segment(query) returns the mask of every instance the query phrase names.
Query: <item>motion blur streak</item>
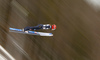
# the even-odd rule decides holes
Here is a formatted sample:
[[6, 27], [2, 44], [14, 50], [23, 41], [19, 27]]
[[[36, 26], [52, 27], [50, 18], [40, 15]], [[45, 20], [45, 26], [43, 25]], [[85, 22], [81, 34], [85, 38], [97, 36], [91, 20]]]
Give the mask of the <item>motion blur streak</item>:
[[0, 54], [0, 60], [7, 60], [5, 57]]
[[[17, 48], [20, 52], [28, 58], [28, 60], [32, 60], [31, 59], [27, 53], [20, 47], [22, 46], [18, 46], [20, 45], [13, 39], [15, 38], [13, 38], [9, 35], [7, 34], [10, 39], [11, 43], [12, 41], [13, 46]], [[24, 42], [24, 41], [23, 40], [23, 42]]]
[[[98, 6], [96, 5], [94, 6], [90, 1], [90, 0], [0, 0], [0, 45], [4, 47], [9, 54], [10, 54], [17, 60], [100, 60], [100, 20], [100, 15], [99, 4]], [[9, 27], [14, 28], [22, 29], [27, 26], [35, 26], [39, 24], [55, 24], [57, 25], [57, 29], [55, 31], [47, 30], [38, 30], [38, 32], [46, 32], [53, 33], [53, 36], [51, 37], [45, 37], [30, 35], [15, 33], [13, 33], [9, 32]], [[5, 58], [9, 60], [6, 56], [5, 54], [2, 58], [6, 57]], [[1, 56], [2, 54], [2, 52], [0, 52]], [[88, 3], [86, 2], [88, 1]], [[92, 1], [94, 0], [91, 0]]]
[[[12, 60], [16, 60], [3, 48], [0, 44], [0, 51], [2, 51]], [[0, 55], [1, 57], [1, 53]], [[3, 59], [5, 59], [4, 57]]]
[[85, 0], [90, 6], [94, 8], [94, 10], [99, 11], [100, 9], [100, 0]]
[[26, 16], [30, 13], [22, 7], [16, 0], [13, 0], [12, 2], [12, 6], [13, 6], [18, 9], [20, 9], [18, 10]]

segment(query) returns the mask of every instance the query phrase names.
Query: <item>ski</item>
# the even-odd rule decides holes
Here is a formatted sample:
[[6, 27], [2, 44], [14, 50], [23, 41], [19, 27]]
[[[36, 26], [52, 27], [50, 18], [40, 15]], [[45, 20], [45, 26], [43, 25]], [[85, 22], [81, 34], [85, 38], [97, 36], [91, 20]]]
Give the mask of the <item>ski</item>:
[[53, 34], [51, 33], [41, 32], [31, 31], [27, 31], [27, 33], [22, 30], [22, 29], [10, 28], [9, 27], [9, 32], [19, 33], [32, 35], [45, 36], [53, 36]]

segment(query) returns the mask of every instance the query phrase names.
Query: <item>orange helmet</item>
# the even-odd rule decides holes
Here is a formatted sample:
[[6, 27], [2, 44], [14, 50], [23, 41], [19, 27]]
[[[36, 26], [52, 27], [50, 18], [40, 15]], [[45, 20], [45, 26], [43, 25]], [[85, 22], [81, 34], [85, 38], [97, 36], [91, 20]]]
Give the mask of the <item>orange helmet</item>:
[[56, 29], [56, 25], [54, 23], [51, 28], [53, 29], [51, 30], [55, 30]]

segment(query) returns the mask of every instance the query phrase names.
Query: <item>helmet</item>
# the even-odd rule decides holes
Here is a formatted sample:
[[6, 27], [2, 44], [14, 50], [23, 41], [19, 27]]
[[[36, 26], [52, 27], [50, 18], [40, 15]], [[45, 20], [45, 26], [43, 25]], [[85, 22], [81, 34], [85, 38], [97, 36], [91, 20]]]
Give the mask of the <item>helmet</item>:
[[53, 30], [57, 29], [56, 28], [56, 25], [54, 23], [51, 28]]

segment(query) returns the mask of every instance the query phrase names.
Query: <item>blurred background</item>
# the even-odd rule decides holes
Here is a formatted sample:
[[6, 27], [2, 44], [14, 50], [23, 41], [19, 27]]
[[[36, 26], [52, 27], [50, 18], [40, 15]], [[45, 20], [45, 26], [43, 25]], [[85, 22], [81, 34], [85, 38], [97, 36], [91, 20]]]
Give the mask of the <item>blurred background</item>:
[[[100, 7], [99, 5], [100, 1], [98, 0], [0, 0], [0, 45], [16, 60], [100, 60], [100, 20]], [[47, 31], [45, 32], [50, 32], [54, 34], [54, 36], [52, 37], [45, 37], [30, 35], [15, 33], [9, 32], [9, 27], [21, 29], [27, 26], [35, 26], [39, 24], [49, 24], [55, 24], [57, 25], [57, 29], [54, 31]], [[0, 57], [5, 58], [4, 60], [13, 60], [10, 58], [0, 50]], [[43, 31], [42, 29], [41, 31]]]

